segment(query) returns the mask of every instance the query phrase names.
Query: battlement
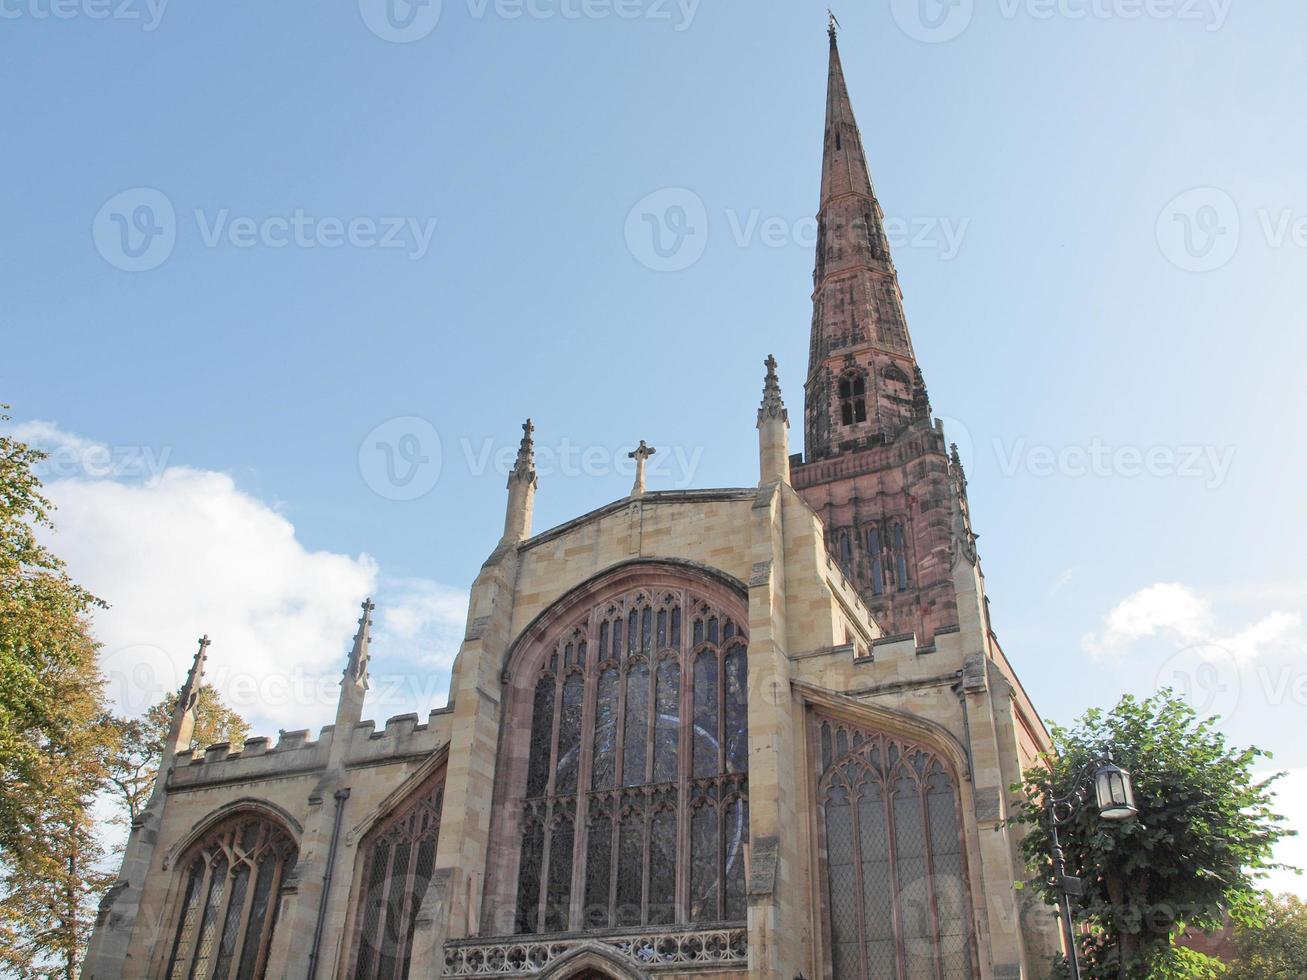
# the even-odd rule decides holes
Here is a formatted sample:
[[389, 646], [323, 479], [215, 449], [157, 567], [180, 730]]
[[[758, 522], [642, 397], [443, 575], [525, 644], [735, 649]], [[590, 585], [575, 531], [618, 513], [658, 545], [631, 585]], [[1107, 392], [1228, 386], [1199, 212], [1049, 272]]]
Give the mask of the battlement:
[[[169, 790], [174, 791], [219, 783], [277, 778], [295, 774], [316, 772], [326, 768], [337, 733], [333, 724], [321, 729], [317, 740], [310, 740], [310, 730], [281, 731], [275, 744], [267, 737], [251, 737], [236, 751], [226, 742], [209, 746], [202, 751], [179, 753], [168, 783]], [[387, 720], [382, 731], [376, 731], [376, 722], [371, 720], [358, 723], [351, 729], [343, 764], [347, 769], [407, 760], [432, 753], [448, 742], [452, 708], [447, 707], [430, 711], [426, 723], [420, 723], [418, 714], [398, 715]]]

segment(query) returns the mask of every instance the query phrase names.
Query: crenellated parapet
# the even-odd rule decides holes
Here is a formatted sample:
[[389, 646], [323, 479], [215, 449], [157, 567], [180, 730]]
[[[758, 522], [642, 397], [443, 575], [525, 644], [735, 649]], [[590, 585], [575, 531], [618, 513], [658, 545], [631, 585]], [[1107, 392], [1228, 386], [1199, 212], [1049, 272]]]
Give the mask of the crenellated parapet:
[[[247, 739], [240, 750], [233, 752], [229, 743], [219, 743], [200, 751], [178, 753], [176, 765], [167, 781], [167, 792], [173, 792], [231, 782], [246, 782], [326, 771], [336, 736], [336, 725], [322, 727], [317, 740], [310, 740], [308, 730], [282, 731], [274, 744], [266, 736]], [[452, 709], [448, 707], [429, 712], [426, 723], [421, 723], [417, 714], [405, 714], [389, 718], [379, 732], [374, 721], [359, 722], [350, 729], [342, 757], [345, 769], [401, 762], [431, 755], [448, 743]]]

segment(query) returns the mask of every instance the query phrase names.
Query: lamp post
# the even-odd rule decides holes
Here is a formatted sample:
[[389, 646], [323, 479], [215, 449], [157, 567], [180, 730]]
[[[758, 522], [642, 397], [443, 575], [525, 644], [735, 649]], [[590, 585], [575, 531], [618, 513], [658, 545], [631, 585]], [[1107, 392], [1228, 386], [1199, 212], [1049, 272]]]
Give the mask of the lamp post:
[[1071, 897], [1083, 895], [1083, 880], [1066, 874], [1065, 854], [1061, 846], [1058, 829], [1068, 824], [1081, 813], [1086, 803], [1088, 785], [1092, 780], [1099, 818], [1111, 822], [1127, 821], [1137, 816], [1130, 773], [1116, 765], [1108, 755], [1088, 763], [1079, 773], [1068, 792], [1059, 798], [1049, 794], [1047, 798], [1054, 880], [1059, 893], [1071, 980], [1081, 980], [1071, 907]]

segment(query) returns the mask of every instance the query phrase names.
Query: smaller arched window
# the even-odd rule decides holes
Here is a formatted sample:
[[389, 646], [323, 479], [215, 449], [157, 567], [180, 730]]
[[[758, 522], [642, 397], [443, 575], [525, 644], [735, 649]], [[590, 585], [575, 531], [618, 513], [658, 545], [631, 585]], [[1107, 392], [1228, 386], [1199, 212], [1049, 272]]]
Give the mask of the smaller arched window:
[[943, 756], [927, 747], [886, 733], [859, 729], [842, 722], [822, 720], [818, 732], [822, 774], [819, 781], [819, 812], [826, 895], [825, 937], [831, 974], [841, 980], [876, 980], [883, 977], [907, 977], [916, 980], [971, 980], [975, 976], [968, 890], [955, 770]]
[[839, 532], [839, 557], [842, 570], [847, 578], [852, 578], [852, 550], [849, 532], [844, 531]]
[[444, 777], [443, 770], [420, 786], [390, 815], [368, 834], [361, 848], [363, 854], [362, 879], [364, 890], [359, 897], [352, 968], [348, 976], [356, 980], [403, 980], [408, 976], [416, 919], [432, 876], [442, 809]]
[[172, 980], [203, 978], [211, 980], [256, 980], [264, 976], [276, 921], [281, 887], [294, 868], [298, 854], [296, 843], [281, 826], [259, 815], [243, 813], [221, 821], [193, 847], [183, 865], [185, 878], [165, 976]]
[[851, 373], [841, 378], [838, 385], [842, 425], [847, 426], [863, 422], [867, 420], [866, 398], [866, 385], [864, 376], [859, 373]]
[[884, 593], [884, 556], [881, 531], [879, 526], [873, 526], [867, 532], [868, 551], [870, 558], [870, 575], [872, 591], [876, 596]]
[[895, 522], [891, 529], [895, 575], [898, 591], [906, 591], [909, 587], [906, 541], [903, 525]]

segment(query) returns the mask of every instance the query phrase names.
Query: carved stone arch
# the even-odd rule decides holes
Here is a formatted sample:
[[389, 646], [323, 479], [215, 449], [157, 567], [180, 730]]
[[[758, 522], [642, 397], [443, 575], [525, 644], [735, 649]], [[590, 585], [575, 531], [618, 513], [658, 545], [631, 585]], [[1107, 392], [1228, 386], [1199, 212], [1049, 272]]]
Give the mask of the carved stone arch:
[[597, 972], [614, 980], [647, 980], [649, 975], [608, 947], [596, 942], [587, 942], [577, 946], [554, 962], [546, 972], [540, 974], [541, 980], [570, 980], [583, 977], [590, 971]]
[[971, 773], [967, 750], [954, 734], [942, 725], [925, 718], [881, 705], [866, 703], [846, 696], [793, 680], [792, 687], [807, 704], [821, 709], [826, 716], [836, 720], [846, 720], [853, 724], [920, 743], [926, 747], [937, 752], [953, 765], [960, 779], [970, 781]]
[[204, 816], [189, 832], [170, 847], [163, 858], [162, 869], [167, 870], [197, 842], [203, 838], [219, 823], [233, 816], [244, 813], [259, 816], [281, 827], [299, 848], [303, 832], [301, 824], [283, 808], [269, 801], [253, 798], [242, 798], [222, 805]]
[[[631, 581], [633, 588], [638, 580], [642, 584], [651, 577], [658, 577], [660, 572], [669, 579], [678, 581], [683, 588], [686, 584], [699, 584], [711, 591], [725, 590], [734, 594], [747, 614], [748, 590], [744, 582], [727, 572], [700, 562], [668, 558], [640, 558], [621, 562], [609, 567], [570, 589], [539, 614], [518, 635], [508, 647], [503, 662], [504, 673], [510, 675], [524, 651], [558, 630], [561, 623], [569, 622], [584, 605], [601, 593], [618, 592], [622, 582]], [[655, 589], [650, 593], [655, 596], [661, 590]], [[740, 621], [747, 621], [746, 615]]]
[[403, 779], [399, 785], [390, 793], [345, 835], [344, 842], [346, 846], [353, 846], [376, 825], [383, 820], [415, 790], [446, 764], [449, 748], [447, 744], [436, 751], [415, 770]]

